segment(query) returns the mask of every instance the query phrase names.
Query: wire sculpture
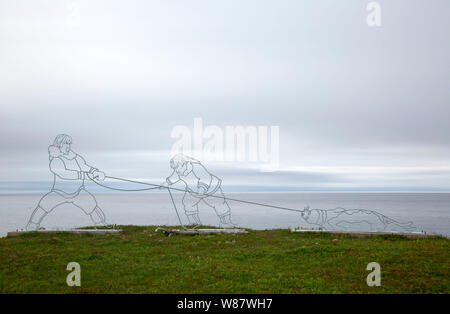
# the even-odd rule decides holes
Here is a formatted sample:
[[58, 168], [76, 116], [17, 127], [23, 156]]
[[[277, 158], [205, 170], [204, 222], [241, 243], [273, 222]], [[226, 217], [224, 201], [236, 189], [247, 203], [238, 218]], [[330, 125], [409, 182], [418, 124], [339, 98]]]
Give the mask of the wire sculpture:
[[326, 210], [320, 209], [311, 209], [307, 206], [301, 216], [307, 223], [318, 226], [320, 229], [332, 231], [358, 231], [381, 232], [411, 232], [417, 229], [412, 222], [402, 223], [373, 210], [359, 209], [347, 209], [340, 207], [333, 209]]
[[85, 179], [101, 180], [105, 180], [105, 173], [87, 164], [84, 158], [76, 153], [71, 149], [72, 139], [68, 134], [59, 134], [48, 148], [49, 158], [49, 168], [53, 176], [53, 185], [50, 192], [42, 196], [30, 217], [26, 226], [26, 231], [34, 231], [39, 229], [43, 219], [57, 207], [66, 204], [71, 204], [77, 207], [90, 217], [95, 226], [106, 225], [106, 216], [99, 206], [94, 195], [87, 191], [84, 184]]
[[[302, 210], [298, 209], [226, 197], [222, 189], [222, 179], [209, 172], [201, 162], [183, 154], [177, 154], [171, 158], [170, 165], [172, 172], [161, 185], [108, 176], [97, 168], [88, 165], [83, 157], [71, 150], [72, 138], [65, 134], [59, 134], [48, 148], [49, 158], [49, 168], [54, 177], [52, 189], [40, 199], [26, 226], [26, 230], [31, 231], [38, 230], [44, 218], [57, 207], [66, 204], [71, 204], [77, 207], [90, 217], [95, 226], [106, 225], [106, 216], [99, 206], [94, 195], [87, 191], [84, 184], [87, 179], [104, 188], [116, 191], [135, 192], [162, 189], [167, 190], [181, 226], [186, 229], [182, 221], [171, 191], [183, 192], [182, 203], [185, 214], [191, 226], [195, 228], [202, 224], [199, 214], [201, 208], [209, 208], [214, 210], [218, 218], [221, 227], [230, 228], [236, 227], [231, 218], [231, 208], [227, 202], [231, 201], [300, 213], [302, 218], [309, 224], [317, 226], [323, 230], [346, 231], [361, 231], [382, 232], [386, 231], [401, 232], [411, 232], [417, 229], [412, 222], [401, 223], [376, 211], [364, 209], [345, 209], [341, 207], [325, 210], [306, 207]], [[145, 188], [133, 189], [127, 189], [112, 187], [98, 182], [108, 179], [149, 186]], [[173, 187], [178, 183], [182, 184], [183, 188]]]
[[[182, 200], [182, 204], [190, 225], [197, 227], [202, 224], [199, 215], [199, 206], [205, 206], [213, 209], [218, 217], [221, 227], [229, 228], [235, 226], [231, 220], [231, 209], [223, 192], [221, 186], [222, 180], [208, 171], [201, 162], [191, 157], [181, 154], [176, 154], [170, 161], [170, 166], [173, 170], [171, 174], [161, 186], [160, 188], [166, 188], [181, 181], [185, 188], [185, 191]], [[170, 189], [168, 190], [172, 198]]]

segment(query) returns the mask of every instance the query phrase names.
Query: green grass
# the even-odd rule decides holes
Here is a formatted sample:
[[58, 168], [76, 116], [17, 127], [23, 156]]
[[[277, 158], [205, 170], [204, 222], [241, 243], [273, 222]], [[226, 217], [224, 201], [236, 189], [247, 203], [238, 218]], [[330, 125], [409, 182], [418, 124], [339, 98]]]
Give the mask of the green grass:
[[[229, 234], [190, 236], [174, 235], [170, 237], [154, 231], [156, 227], [123, 226], [124, 234], [97, 235], [87, 234], [29, 234], [13, 238], [0, 238], [0, 293], [449, 293], [450, 263], [450, 240], [445, 238], [427, 239], [409, 239], [399, 236], [380, 236], [362, 239], [343, 235], [339, 236], [328, 234], [292, 233], [288, 230], [251, 231], [247, 234]], [[366, 265], [370, 262], [378, 262], [381, 266], [381, 287], [368, 287], [366, 283]], [[68, 287], [66, 283], [67, 264], [74, 261], [81, 265], [81, 287]]]

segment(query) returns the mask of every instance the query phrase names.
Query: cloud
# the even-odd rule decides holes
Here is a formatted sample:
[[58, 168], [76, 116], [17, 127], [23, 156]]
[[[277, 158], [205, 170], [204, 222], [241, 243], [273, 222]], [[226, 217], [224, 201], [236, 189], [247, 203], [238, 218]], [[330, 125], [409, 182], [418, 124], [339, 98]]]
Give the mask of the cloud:
[[47, 1], [3, 3], [0, 16], [0, 173], [2, 181], [44, 180], [48, 175], [46, 149], [56, 134], [63, 132], [73, 135], [76, 150], [113, 173], [135, 178], [161, 178], [167, 170], [167, 158], [157, 153], [170, 151], [173, 140], [169, 135], [175, 125], [192, 126], [194, 117], [202, 117], [204, 123], [223, 127], [227, 125], [280, 125], [280, 170], [271, 174], [248, 170], [258, 165], [212, 165], [232, 182], [262, 185], [297, 186], [384, 187], [448, 188], [450, 160], [449, 90], [450, 44], [445, 40], [450, 24], [446, 14], [450, 8], [448, 1], [437, 1], [430, 7], [419, 1], [382, 2], [382, 28], [367, 28], [365, 4], [330, 1], [301, 3], [293, 0], [280, 3], [274, 1], [178, 2], [135, 1], [126, 4], [107, 1], [76, 1], [80, 10], [80, 23], [77, 27], [67, 23], [68, 16], [73, 13], [63, 2], [49, 6]]

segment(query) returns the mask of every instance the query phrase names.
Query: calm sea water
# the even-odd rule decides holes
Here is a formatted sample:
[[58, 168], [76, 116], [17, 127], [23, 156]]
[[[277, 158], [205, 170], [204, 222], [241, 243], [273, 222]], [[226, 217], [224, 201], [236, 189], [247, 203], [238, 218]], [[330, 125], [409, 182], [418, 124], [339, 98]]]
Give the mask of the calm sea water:
[[[371, 209], [402, 222], [411, 221], [421, 230], [450, 236], [450, 193], [226, 193], [228, 197], [294, 208], [302, 209], [308, 205], [313, 208], [331, 209], [337, 207]], [[96, 194], [98, 203], [105, 213], [109, 223], [120, 224], [147, 225], [178, 225], [178, 220], [168, 194], [164, 193], [140, 193]], [[230, 201], [233, 219], [238, 226], [256, 229], [311, 227], [303, 221], [298, 213]], [[28, 218], [42, 195], [38, 194], [0, 194], [0, 236], [5, 236], [8, 231], [13, 231], [24, 228]], [[92, 224], [89, 218], [79, 209], [70, 205], [62, 205], [49, 214], [41, 225], [47, 229], [53, 229], [88, 226]], [[213, 210], [209, 208], [201, 208], [200, 213], [203, 224], [218, 225], [218, 219]], [[180, 192], [173, 195], [184, 223], [186, 219], [182, 209]]]

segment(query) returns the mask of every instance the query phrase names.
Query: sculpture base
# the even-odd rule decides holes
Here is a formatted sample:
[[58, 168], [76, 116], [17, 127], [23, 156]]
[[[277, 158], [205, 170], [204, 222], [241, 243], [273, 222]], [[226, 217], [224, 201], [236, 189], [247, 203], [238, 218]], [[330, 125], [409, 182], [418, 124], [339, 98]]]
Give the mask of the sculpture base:
[[337, 231], [315, 230], [293, 229], [291, 229], [291, 232], [308, 233], [326, 233], [338, 235], [340, 234], [344, 234], [362, 238], [371, 236], [388, 235], [397, 235], [404, 236], [408, 238], [433, 238], [438, 237], [438, 235], [431, 233], [423, 233], [419, 232], [413, 233], [407, 233], [385, 232], [363, 232]]
[[62, 233], [83, 234], [117, 234], [122, 232], [122, 230], [118, 229], [62, 229], [60, 230], [48, 230], [26, 231], [19, 231], [9, 232], [7, 233], [7, 237], [14, 237], [26, 234], [35, 233], [46, 233], [44, 234], [51, 233]]
[[174, 234], [189, 235], [201, 235], [225, 233], [228, 234], [243, 234], [248, 233], [246, 230], [242, 229], [171, 229], [158, 227], [155, 231], [156, 232], [161, 231], [170, 236], [170, 235]]

